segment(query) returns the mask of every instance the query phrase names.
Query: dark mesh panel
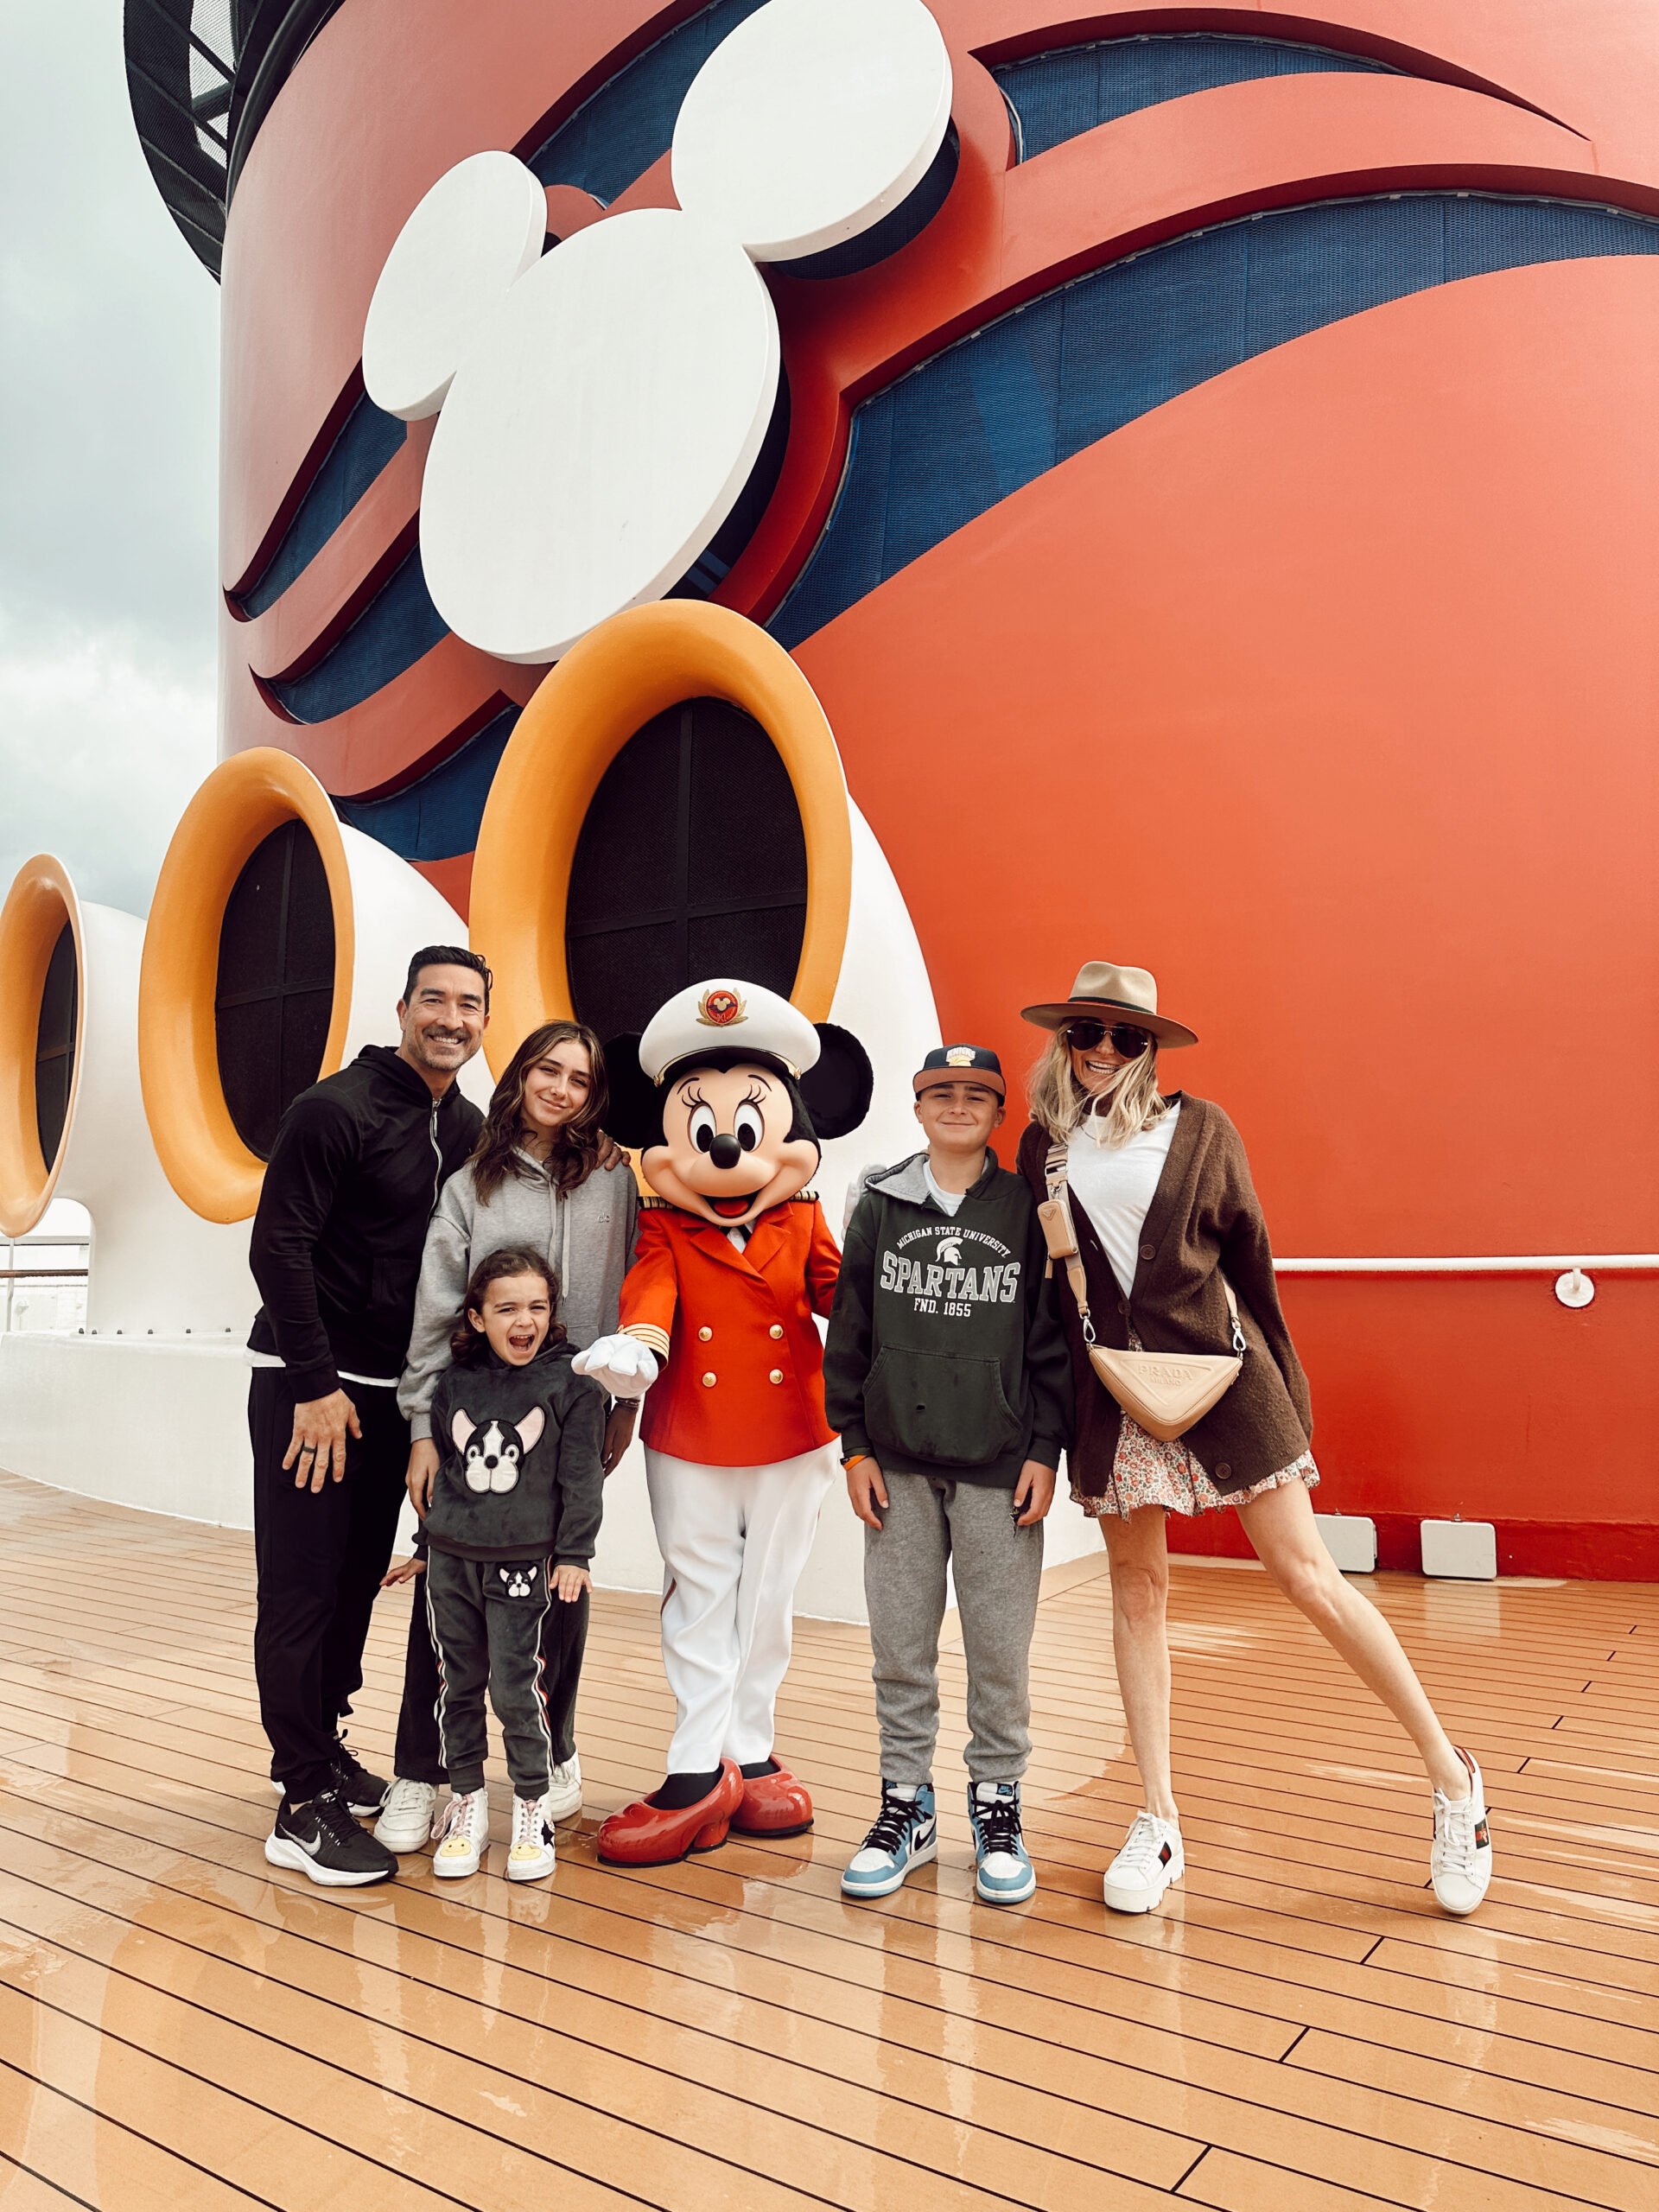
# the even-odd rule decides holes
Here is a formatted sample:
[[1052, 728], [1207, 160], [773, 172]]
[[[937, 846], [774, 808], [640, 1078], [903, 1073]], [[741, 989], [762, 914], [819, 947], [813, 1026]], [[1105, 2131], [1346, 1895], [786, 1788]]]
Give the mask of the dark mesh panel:
[[579, 186], [607, 205], [669, 149], [680, 103], [704, 60], [734, 29], [762, 4], [762, 0], [715, 0], [619, 70], [525, 160], [543, 184], [564, 183]]
[[268, 1158], [278, 1122], [290, 1100], [318, 1078], [333, 1009], [335, 938], [326, 870], [316, 844], [301, 822], [290, 820], [263, 841], [244, 866], [227, 902], [220, 926], [215, 1007], [218, 1069], [230, 1117], [243, 1141], [260, 1158]]
[[[727, 702], [708, 700], [697, 702], [689, 801], [693, 904], [711, 899], [758, 906], [777, 899], [804, 900], [807, 875], [804, 836], [792, 788], [775, 749], [753, 719]], [[709, 963], [694, 964], [694, 974], [710, 973]], [[751, 972], [731, 961], [739, 974]]]
[[692, 918], [689, 928], [687, 973], [673, 988], [712, 975], [728, 974], [766, 986], [787, 997], [793, 983], [804, 931], [805, 906], [804, 899], [788, 906]]
[[682, 709], [675, 708], [639, 730], [606, 775], [588, 807], [573, 864], [569, 899], [569, 917], [582, 931], [625, 924], [661, 902], [643, 893], [674, 882], [678, 874]]
[[1104, 267], [1002, 316], [863, 401], [854, 415], [842, 484], [823, 536], [768, 628], [791, 649], [916, 558], [1039, 475], [1176, 396], [1258, 354], [1325, 325], [1414, 292], [1506, 268], [1587, 257], [1659, 254], [1659, 223], [1610, 207], [1476, 194], [1421, 194], [1328, 202], [1220, 225]]
[[336, 798], [336, 810], [340, 817], [409, 860], [430, 861], [474, 852], [489, 790], [521, 709], [509, 704], [435, 768], [401, 790], [373, 800]]
[[764, 730], [751, 718], [725, 702], [702, 698], [670, 709], [637, 733], [607, 770], [584, 821], [570, 877], [566, 945], [573, 1001], [580, 1017], [607, 1037], [641, 1028], [667, 997], [704, 976], [730, 972], [788, 995], [794, 980], [804, 931], [807, 867], [804, 836], [786, 769]]
[[264, 571], [240, 597], [243, 608], [251, 617], [264, 613], [300, 575], [404, 444], [408, 431], [403, 421], [379, 410], [365, 395], [359, 397], [320, 466]]
[[664, 923], [567, 939], [572, 999], [580, 1018], [600, 1027], [604, 1036], [641, 1032], [657, 1009], [690, 978], [683, 973], [682, 931], [677, 924]]
[[284, 709], [300, 721], [309, 723], [330, 719], [367, 699], [420, 658], [447, 634], [445, 624], [429, 598], [417, 549], [407, 556], [346, 631], [308, 672], [287, 683], [273, 683], [270, 687]]
[[58, 935], [48, 962], [37, 1027], [35, 1077], [35, 1109], [41, 1152], [48, 1171], [54, 1163], [61, 1143], [73, 1083], [78, 1028], [78, 966], [72, 926], [66, 921]]
[[1190, 93], [1252, 79], [1313, 73], [1364, 72], [1389, 73], [1387, 65], [1326, 49], [1258, 39], [1179, 34], [1096, 42], [1058, 48], [995, 67], [991, 70], [1017, 120], [1019, 158], [1027, 160], [1106, 121]]

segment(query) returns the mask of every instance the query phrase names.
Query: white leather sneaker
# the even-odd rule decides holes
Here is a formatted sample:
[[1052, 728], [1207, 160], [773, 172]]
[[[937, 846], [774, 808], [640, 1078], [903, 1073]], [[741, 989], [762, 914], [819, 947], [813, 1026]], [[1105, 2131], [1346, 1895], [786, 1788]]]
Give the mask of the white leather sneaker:
[[582, 1781], [578, 1754], [574, 1750], [570, 1758], [554, 1765], [551, 1770], [550, 1789], [543, 1801], [550, 1821], [557, 1822], [580, 1814], [582, 1803]]
[[1467, 1751], [1458, 1747], [1458, 1755], [1469, 1771], [1471, 1788], [1467, 1799], [1450, 1802], [1438, 1788], [1433, 1791], [1433, 1838], [1431, 1853], [1431, 1882], [1438, 1903], [1449, 1913], [1460, 1917], [1472, 1912], [1484, 1897], [1491, 1878], [1493, 1859], [1481, 1770]]
[[451, 1796], [436, 1831], [437, 1845], [433, 1859], [433, 1871], [438, 1877], [456, 1878], [471, 1875], [478, 1870], [488, 1841], [488, 1804], [484, 1789]]
[[421, 1849], [430, 1839], [434, 1831], [438, 1792], [434, 1786], [400, 1777], [394, 1779], [373, 1831], [375, 1840], [395, 1853], [409, 1853]]
[[1183, 1845], [1179, 1825], [1143, 1810], [1137, 1815], [1124, 1844], [1103, 1876], [1103, 1892], [1106, 1906], [1122, 1913], [1144, 1913], [1154, 1910], [1161, 1901], [1167, 1888], [1183, 1877], [1185, 1863]]
[[508, 1880], [522, 1882], [540, 1879], [554, 1872], [556, 1863], [556, 1842], [546, 1797], [527, 1801], [515, 1797], [512, 1840], [509, 1849], [506, 1871]]

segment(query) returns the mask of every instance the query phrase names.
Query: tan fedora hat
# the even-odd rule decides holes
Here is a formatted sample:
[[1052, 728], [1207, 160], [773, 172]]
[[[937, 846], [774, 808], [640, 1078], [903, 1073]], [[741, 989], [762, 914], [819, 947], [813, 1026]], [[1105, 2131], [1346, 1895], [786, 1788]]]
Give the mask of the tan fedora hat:
[[1148, 971], [1099, 962], [1086, 962], [1080, 969], [1068, 1000], [1029, 1006], [1020, 1009], [1024, 1020], [1055, 1031], [1074, 1018], [1095, 1017], [1108, 1024], [1123, 1019], [1150, 1032], [1160, 1046], [1171, 1048], [1192, 1046], [1198, 1041], [1193, 1030], [1158, 1013], [1156, 980]]

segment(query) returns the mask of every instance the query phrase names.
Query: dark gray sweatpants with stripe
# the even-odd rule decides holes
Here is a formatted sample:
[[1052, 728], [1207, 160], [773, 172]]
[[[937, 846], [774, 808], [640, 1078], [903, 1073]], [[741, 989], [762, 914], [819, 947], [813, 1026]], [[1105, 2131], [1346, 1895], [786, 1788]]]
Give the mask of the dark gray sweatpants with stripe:
[[442, 1758], [453, 1791], [463, 1794], [482, 1788], [486, 1744], [486, 1688], [502, 1728], [509, 1772], [516, 1795], [525, 1800], [543, 1796], [550, 1787], [551, 1745], [541, 1659], [542, 1627], [552, 1596], [546, 1560], [512, 1562], [465, 1559], [432, 1548], [429, 1554], [425, 1580], [428, 1612], [441, 1675], [437, 1713]]

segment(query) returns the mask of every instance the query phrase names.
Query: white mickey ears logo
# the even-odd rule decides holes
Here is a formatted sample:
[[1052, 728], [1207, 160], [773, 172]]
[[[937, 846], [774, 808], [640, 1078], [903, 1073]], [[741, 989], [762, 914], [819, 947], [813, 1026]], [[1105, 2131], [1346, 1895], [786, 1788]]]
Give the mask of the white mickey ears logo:
[[366, 317], [363, 345], [364, 384], [373, 404], [409, 422], [435, 415], [444, 402], [462, 354], [490, 313], [542, 253], [546, 231], [547, 197], [540, 182], [523, 163], [505, 153], [489, 151], [462, 160], [433, 186], [403, 226], [383, 269]]
[[505, 153], [474, 155], [441, 177], [404, 224], [378, 282], [364, 333], [364, 382], [374, 403], [410, 421], [442, 409], [425, 464], [419, 535], [427, 587], [448, 626], [477, 648], [512, 662], [550, 661], [610, 614], [660, 598], [706, 550], [738, 500], [759, 459], [779, 395], [781, 368], [776, 314], [754, 260], [798, 258], [861, 234], [900, 205], [926, 174], [948, 129], [952, 78], [945, 44], [923, 0], [771, 0], [716, 48], [685, 95], [673, 137], [672, 174], [680, 210], [640, 209], [585, 228], [542, 256], [546, 197], [531, 170]]
[[902, 202], [926, 175], [949, 126], [952, 83], [949, 56], [937, 22], [921, 0], [772, 0], [715, 49], [684, 96], [673, 135], [671, 176], [681, 207], [702, 214], [735, 237], [755, 260], [785, 262], [820, 251], [864, 232]]

